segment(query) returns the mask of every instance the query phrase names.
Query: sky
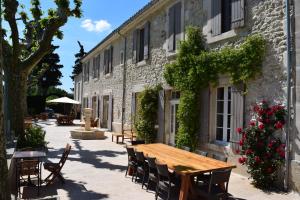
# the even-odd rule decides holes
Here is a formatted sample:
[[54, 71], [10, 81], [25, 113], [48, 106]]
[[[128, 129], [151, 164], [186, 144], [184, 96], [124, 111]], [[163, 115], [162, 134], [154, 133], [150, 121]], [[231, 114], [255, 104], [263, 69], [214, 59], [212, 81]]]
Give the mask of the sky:
[[[62, 70], [63, 78], [61, 78], [62, 85], [60, 87], [70, 92], [70, 88], [74, 87], [70, 77], [75, 60], [74, 54], [79, 53], [79, 48], [77, 41], [81, 42], [87, 52], [95, 46], [112, 31], [134, 14], [141, 8], [149, 2], [149, 0], [83, 0], [82, 9], [83, 13], [83, 17], [79, 19], [75, 18], [70, 18], [65, 26], [61, 29], [64, 33], [64, 37], [62, 40], [54, 39], [53, 45], [61, 46], [55, 52], [59, 54], [61, 62], [60, 63], [64, 66]], [[40, 0], [42, 8], [42, 10], [46, 12], [48, 8], [55, 8], [53, 1], [55, 0]], [[30, 0], [19, 0], [20, 4], [24, 4], [27, 9], [30, 8]], [[19, 31], [23, 31], [21, 27]]]

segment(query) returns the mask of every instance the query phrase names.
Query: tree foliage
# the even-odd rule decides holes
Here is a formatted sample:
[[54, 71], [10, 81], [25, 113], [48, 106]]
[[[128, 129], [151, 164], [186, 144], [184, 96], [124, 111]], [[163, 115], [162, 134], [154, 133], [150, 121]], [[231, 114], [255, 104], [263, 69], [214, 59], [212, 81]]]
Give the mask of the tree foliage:
[[76, 57], [75, 64], [73, 67], [72, 76], [70, 76], [73, 81], [74, 81], [74, 77], [82, 72], [82, 65], [81, 60], [84, 56], [87, 53], [84, 50], [84, 48], [82, 44], [78, 41], [78, 44], [80, 48], [79, 52], [75, 54], [75, 59]]
[[265, 50], [265, 40], [259, 35], [252, 35], [246, 38], [242, 44], [238, 47], [226, 47], [222, 49], [214, 50], [205, 49], [205, 41], [200, 28], [188, 27], [187, 30], [187, 40], [181, 42], [180, 45], [178, 55], [174, 63], [165, 65], [164, 77], [168, 84], [172, 86], [183, 94], [180, 100], [179, 109], [177, 114], [179, 122], [179, 128], [176, 141], [177, 146], [188, 146], [193, 150], [196, 148], [198, 139], [197, 135], [199, 120], [199, 114], [200, 112], [197, 104], [199, 93], [202, 89], [210, 85], [217, 85], [220, 74], [228, 74], [232, 84], [246, 84], [249, 80], [254, 78], [261, 73], [261, 66], [264, 58]]

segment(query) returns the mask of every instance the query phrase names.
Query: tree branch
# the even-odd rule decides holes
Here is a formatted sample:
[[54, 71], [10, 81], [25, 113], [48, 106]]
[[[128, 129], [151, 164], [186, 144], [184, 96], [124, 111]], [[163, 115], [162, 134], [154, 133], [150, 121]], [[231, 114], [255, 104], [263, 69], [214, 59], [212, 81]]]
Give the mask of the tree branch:
[[15, 65], [18, 61], [18, 58], [20, 54], [19, 39], [19, 33], [16, 21], [16, 17], [15, 17], [19, 4], [16, 0], [4, 0], [4, 8], [5, 6], [4, 12], [5, 16], [4, 16], [6, 20], [9, 24], [11, 31], [11, 36], [13, 45], [13, 61]]

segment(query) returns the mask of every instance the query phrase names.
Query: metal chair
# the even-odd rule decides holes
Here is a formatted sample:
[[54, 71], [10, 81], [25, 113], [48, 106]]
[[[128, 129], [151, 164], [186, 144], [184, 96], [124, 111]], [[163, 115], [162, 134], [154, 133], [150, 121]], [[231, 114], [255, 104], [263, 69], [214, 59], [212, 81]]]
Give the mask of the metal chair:
[[228, 170], [221, 170], [213, 171], [208, 185], [203, 185], [196, 188], [196, 192], [198, 196], [201, 196], [206, 198], [207, 199], [213, 199], [228, 198], [228, 185], [230, 177], [231, 171], [231, 169], [226, 169]]
[[227, 162], [228, 158], [229, 157], [221, 156], [223, 155], [213, 154], [212, 157], [213, 158], [220, 161]]
[[137, 177], [139, 177], [139, 175], [142, 175], [142, 188], [143, 188], [145, 181], [146, 177], [148, 174], [148, 165], [145, 159], [143, 152], [140, 152], [136, 151], [135, 154], [136, 152], [137, 165], [137, 169], [133, 175], [134, 177], [135, 175], [135, 181], [137, 181]]
[[200, 150], [195, 150], [195, 153], [206, 157], [208, 156], [208, 152]]
[[167, 200], [170, 199], [171, 191], [173, 187], [174, 189], [176, 185], [175, 178], [174, 174], [169, 172], [167, 165], [163, 164], [156, 163], [157, 170], [158, 174], [158, 181], [156, 189], [155, 199], [157, 200], [158, 196], [162, 193], [159, 192], [163, 191], [167, 192]]
[[158, 180], [157, 173], [158, 175], [157, 171], [156, 162], [155, 163], [156, 159], [157, 158], [150, 157], [146, 157], [146, 158], [148, 162], [148, 168], [149, 166], [148, 173], [147, 189], [147, 191], [148, 191], [150, 183], [151, 182], [155, 182], [157, 185]]
[[136, 155], [134, 149], [129, 147], [126, 147], [126, 148], [128, 155], [128, 165], [126, 170], [125, 177], [126, 177], [130, 168], [132, 171], [132, 182], [133, 180], [134, 174], [137, 169], [137, 164]]

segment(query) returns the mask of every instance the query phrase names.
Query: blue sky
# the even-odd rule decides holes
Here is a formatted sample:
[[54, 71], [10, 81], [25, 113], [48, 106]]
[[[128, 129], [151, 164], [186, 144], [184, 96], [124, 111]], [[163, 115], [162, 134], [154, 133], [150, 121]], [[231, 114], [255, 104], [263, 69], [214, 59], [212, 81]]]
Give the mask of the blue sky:
[[[73, 55], [79, 51], [79, 47], [76, 41], [80, 41], [84, 45], [85, 51], [88, 51], [96, 45], [115, 28], [116, 28], [141, 8], [149, 2], [149, 0], [83, 0], [82, 11], [83, 9], [83, 16], [81, 19], [71, 18], [68, 22], [62, 29], [64, 36], [63, 40], [54, 39], [54, 44], [61, 47], [56, 51], [60, 56], [61, 62], [64, 66], [62, 72], [64, 77], [61, 80], [62, 84], [61, 88], [65, 89], [69, 92], [71, 87], [73, 87], [72, 81], [69, 77], [71, 74], [75, 59]], [[54, 6], [53, 1], [55, 0], [40, 0], [42, 8], [45, 12], [47, 8]], [[30, 7], [30, 0], [19, 0], [20, 4], [25, 4], [26, 8]]]

